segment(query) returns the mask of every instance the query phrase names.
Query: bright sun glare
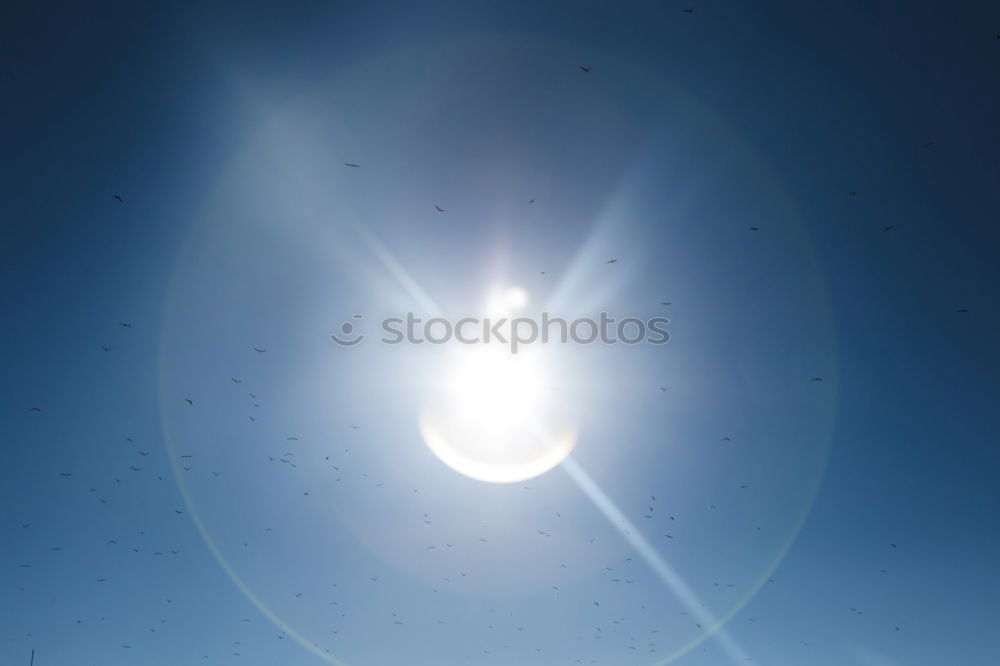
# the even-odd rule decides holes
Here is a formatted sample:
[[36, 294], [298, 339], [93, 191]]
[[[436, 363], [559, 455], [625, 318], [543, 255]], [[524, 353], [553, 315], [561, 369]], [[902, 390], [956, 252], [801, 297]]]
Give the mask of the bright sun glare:
[[[561, 462], [569, 455], [576, 441], [575, 431], [560, 404], [544, 365], [544, 356], [536, 349], [524, 349], [513, 355], [506, 345], [481, 344], [460, 349], [433, 394], [435, 399], [421, 412], [420, 429], [426, 444], [442, 461], [460, 473], [480, 480], [499, 483], [520, 481], [542, 474]], [[523, 289], [512, 287], [494, 292], [486, 308], [490, 316], [510, 316], [527, 305], [529, 299]]]
[[499, 433], [507, 431], [521, 424], [543, 406], [542, 379], [533, 363], [534, 359], [527, 355], [516, 356], [503, 348], [473, 349], [466, 354], [447, 382], [447, 391], [452, 395], [459, 419], [471, 421], [490, 433]]

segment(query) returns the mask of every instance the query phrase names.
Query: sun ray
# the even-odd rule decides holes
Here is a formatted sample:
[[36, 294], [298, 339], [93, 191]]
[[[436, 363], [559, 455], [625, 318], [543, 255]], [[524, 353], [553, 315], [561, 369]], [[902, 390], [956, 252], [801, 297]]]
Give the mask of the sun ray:
[[723, 627], [724, 623], [708, 611], [696, 594], [673, 567], [661, 555], [577, 462], [571, 456], [562, 462], [562, 468], [625, 539], [639, 554], [662, 582], [666, 585], [705, 629], [702, 634], [658, 663], [666, 664], [678, 658], [709, 637], [714, 637], [728, 656], [736, 663], [742, 664], [750, 661], [747, 653]]

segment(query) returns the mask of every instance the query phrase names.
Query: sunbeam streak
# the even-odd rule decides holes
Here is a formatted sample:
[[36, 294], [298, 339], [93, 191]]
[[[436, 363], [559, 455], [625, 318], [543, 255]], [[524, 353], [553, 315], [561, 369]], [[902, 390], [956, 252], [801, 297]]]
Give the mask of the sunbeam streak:
[[435, 315], [441, 313], [438, 305], [413, 277], [399, 262], [391, 252], [370, 232], [359, 225], [352, 225], [363, 241], [390, 274], [396, 279], [407, 294], [417, 302], [427, 315]]
[[709, 636], [714, 636], [722, 648], [734, 663], [744, 664], [751, 660], [747, 653], [723, 627], [723, 622], [715, 618], [705, 607], [696, 594], [632, 523], [573, 458], [569, 457], [562, 462], [562, 467], [594, 504], [640, 555], [652, 570], [706, 629], [704, 633], [660, 662], [666, 664], [681, 656]]

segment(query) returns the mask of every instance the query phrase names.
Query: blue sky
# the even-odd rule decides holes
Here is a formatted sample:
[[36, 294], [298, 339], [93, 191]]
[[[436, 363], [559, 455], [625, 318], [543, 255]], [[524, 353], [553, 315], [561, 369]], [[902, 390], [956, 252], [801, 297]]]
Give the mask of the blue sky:
[[[993, 625], [1000, 593], [997, 470], [997, 268], [999, 8], [990, 3], [697, 3], [689, 15], [683, 3], [383, 3], [375, 2], [4, 8], [2, 20], [2, 226], [3, 471], [0, 492], [0, 662], [40, 664], [554, 664], [991, 664], [1000, 648]], [[670, 317], [669, 345], [545, 345], [551, 387], [571, 411], [577, 444], [568, 463], [520, 484], [485, 484], [457, 473], [428, 450], [417, 426], [454, 346], [381, 346], [373, 338], [379, 318], [408, 312], [476, 315], [486, 292], [499, 285], [526, 289], [532, 315]], [[353, 313], [363, 313], [364, 344], [344, 350], [328, 338]]]

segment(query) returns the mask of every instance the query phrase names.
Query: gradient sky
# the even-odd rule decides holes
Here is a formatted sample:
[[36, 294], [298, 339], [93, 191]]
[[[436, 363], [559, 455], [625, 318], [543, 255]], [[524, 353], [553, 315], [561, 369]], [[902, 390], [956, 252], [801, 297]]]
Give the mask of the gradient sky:
[[[1000, 171], [1000, 7], [994, 3], [695, 3], [654, 2], [264, 3], [4, 7], [0, 16], [2, 177], [0, 265], [3, 454], [0, 501], [0, 664], [50, 664], [653, 664], [894, 665], [996, 663], [1000, 601], [998, 327]], [[369, 335], [381, 317], [405, 313], [475, 315], [491, 287], [524, 287], [534, 314], [670, 317], [671, 342], [663, 346], [547, 345], [552, 385], [575, 410], [578, 442], [569, 463], [524, 483], [486, 484], [464, 477], [440, 462], [422, 442], [416, 421], [451, 351], [447, 346], [335, 346], [327, 336], [358, 312]]]

